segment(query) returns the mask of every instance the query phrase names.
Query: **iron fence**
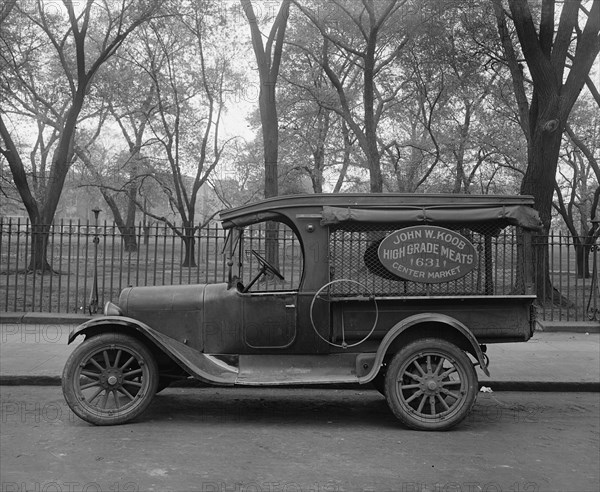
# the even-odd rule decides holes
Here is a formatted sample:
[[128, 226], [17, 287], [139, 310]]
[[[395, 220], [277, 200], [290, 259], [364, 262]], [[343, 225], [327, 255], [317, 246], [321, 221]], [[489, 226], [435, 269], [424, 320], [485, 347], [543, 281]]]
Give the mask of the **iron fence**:
[[[105, 301], [117, 299], [120, 291], [127, 286], [214, 283], [223, 281], [226, 275], [226, 266], [221, 253], [225, 239], [224, 231], [217, 225], [211, 225], [195, 233], [192, 237], [194, 245], [194, 261], [184, 267], [185, 249], [184, 241], [165, 224], [155, 224], [149, 227], [139, 224], [131, 235], [135, 248], [128, 247], [115, 224], [65, 221], [53, 224], [48, 230], [47, 259], [50, 269], [33, 272], [29, 269], [31, 245], [34, 233], [28, 221], [20, 221], [0, 222], [0, 307], [3, 311], [87, 313], [88, 307], [93, 290], [94, 271], [97, 266], [99, 302], [100, 307]], [[96, 258], [94, 252], [94, 238], [98, 239], [98, 253]]]
[[547, 256], [547, 260], [550, 283], [542, 285], [540, 298], [546, 301], [538, 299], [538, 311], [540, 318], [549, 321], [600, 321], [600, 289], [599, 285], [600, 277], [600, 245], [594, 244], [583, 247], [575, 248], [576, 243], [584, 244], [588, 238], [582, 237], [575, 238], [560, 232], [551, 234], [547, 237], [540, 237], [534, 238], [535, 247]]
[[[194, 261], [184, 267], [185, 241], [164, 224], [138, 225], [130, 238], [135, 238], [135, 248], [128, 248], [115, 224], [105, 222], [97, 224], [87, 221], [59, 221], [48, 228], [47, 260], [51, 270], [39, 270], [34, 273], [29, 269], [33, 231], [28, 220], [0, 219], [0, 310], [7, 312], [34, 312], [87, 313], [91, 297], [94, 293], [94, 272], [97, 267], [98, 306], [102, 306], [106, 300], [117, 299], [122, 288], [133, 285], [162, 285], [223, 282], [227, 277], [226, 259], [222, 253], [227, 235], [217, 223], [195, 232], [188, 240], [193, 240]], [[546, 301], [538, 298], [538, 311], [541, 319], [567, 321], [600, 320], [600, 297], [598, 285], [599, 247], [590, 247], [578, 258], [572, 237], [559, 233], [536, 241], [538, 248], [548, 254], [549, 276], [553, 287], [562, 294], [560, 300]], [[508, 230], [493, 240], [493, 249], [486, 253], [495, 266], [493, 290], [506, 294], [510, 290], [515, 239], [513, 230]], [[301, 248], [287, 230], [280, 233], [280, 267], [291, 287], [298, 287], [302, 270]], [[261, 252], [264, 247], [264, 231], [257, 227], [247, 233], [245, 276], [251, 276], [254, 269], [251, 248]], [[482, 285], [480, 277], [473, 277], [468, 288], [487, 291], [490, 286]], [[351, 256], [345, 253], [338, 260], [346, 263]], [[95, 238], [99, 247], [95, 255]]]

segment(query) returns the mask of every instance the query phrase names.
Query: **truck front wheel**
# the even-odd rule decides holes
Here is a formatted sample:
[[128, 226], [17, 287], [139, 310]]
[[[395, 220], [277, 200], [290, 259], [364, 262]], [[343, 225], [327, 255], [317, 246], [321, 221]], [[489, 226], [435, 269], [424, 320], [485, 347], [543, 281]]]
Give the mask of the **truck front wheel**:
[[75, 348], [67, 361], [63, 373], [62, 382], [63, 394], [69, 406], [76, 415], [90, 423], [98, 425], [107, 425], [122, 424], [135, 418], [145, 410], [156, 393], [159, 378], [156, 361], [148, 348], [141, 342], [131, 336], [114, 333], [104, 333], [86, 340]]
[[412, 342], [400, 350], [393, 358], [387, 369], [385, 380], [385, 394], [389, 407], [398, 419], [408, 427], [420, 430], [447, 430], [460, 422], [467, 416], [475, 401], [478, 390], [478, 382], [475, 370], [469, 357], [457, 346], [442, 339], [428, 338]]

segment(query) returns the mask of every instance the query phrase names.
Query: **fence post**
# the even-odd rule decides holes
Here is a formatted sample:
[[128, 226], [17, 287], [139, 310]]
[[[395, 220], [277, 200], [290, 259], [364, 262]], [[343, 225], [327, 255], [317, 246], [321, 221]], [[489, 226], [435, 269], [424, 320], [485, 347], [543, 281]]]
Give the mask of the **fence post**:
[[91, 210], [93, 211], [95, 218], [95, 233], [93, 241], [94, 245], [94, 271], [93, 282], [90, 299], [89, 308], [89, 314], [96, 314], [98, 311], [98, 303], [99, 299], [98, 288], [98, 246], [99, 242], [98, 229], [98, 217], [101, 210], [98, 208], [96, 208]]

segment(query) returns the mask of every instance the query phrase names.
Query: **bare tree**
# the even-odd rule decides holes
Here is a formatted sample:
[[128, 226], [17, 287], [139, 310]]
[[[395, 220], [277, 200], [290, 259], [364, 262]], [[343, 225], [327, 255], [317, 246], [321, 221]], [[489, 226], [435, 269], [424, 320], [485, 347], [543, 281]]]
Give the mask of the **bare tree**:
[[[8, 162], [16, 185], [32, 223], [30, 270], [49, 269], [46, 252], [49, 231], [61, 194], [67, 173], [74, 159], [73, 139], [85, 104], [98, 71], [116, 51], [130, 34], [156, 12], [158, 2], [140, 3], [133, 0], [125, 2], [116, 9], [107, 0], [101, 9], [91, 0], [76, 10], [74, 2], [63, 0], [63, 15], [47, 12], [43, 0], [37, 0], [31, 12], [18, 4], [11, 12], [13, 34], [11, 38], [2, 37], [2, 110], [0, 114], [0, 134], [3, 143], [0, 150]], [[44, 147], [33, 148], [44, 154], [53, 154], [39, 194], [34, 192], [27, 167], [15, 136], [23, 119], [28, 119], [50, 128], [51, 141], [42, 142]], [[52, 70], [43, 70], [43, 66], [49, 56]], [[61, 84], [68, 89], [59, 94]], [[40, 132], [39, 144], [45, 132]], [[15, 30], [21, 30], [22, 34], [15, 34]]]
[[206, 9], [196, 8], [171, 17], [167, 28], [162, 24], [150, 23], [143, 36], [146, 54], [149, 64], [145, 68], [153, 84], [156, 97], [156, 114], [149, 124], [158, 149], [154, 153], [155, 170], [154, 177], [168, 199], [169, 205], [181, 222], [181, 226], [164, 215], [151, 211], [139, 204], [147, 215], [165, 223], [181, 238], [185, 247], [183, 266], [195, 266], [195, 232], [206, 225], [215, 214], [203, 218], [203, 223], [198, 226], [196, 207], [201, 187], [209, 184], [209, 178], [219, 163], [224, 151], [233, 138], [222, 139], [220, 132], [228, 85], [235, 78], [227, 57], [210, 48], [209, 36], [212, 14], [208, 4]]
[[571, 236], [576, 256], [576, 266], [577, 274], [583, 278], [590, 278], [589, 256], [593, 246], [600, 236], [600, 226], [596, 219], [600, 218], [600, 166], [595, 154], [600, 146], [600, 117], [592, 115], [589, 109], [580, 115], [591, 128], [581, 136], [576, 133], [583, 130], [568, 123], [566, 127], [566, 134], [562, 145], [561, 160], [567, 167], [570, 172], [564, 172], [559, 165], [559, 172], [563, 185], [559, 183], [558, 176], [555, 188], [557, 200], [552, 204], [563, 219]]
[[[381, 156], [385, 149], [380, 146], [378, 139], [378, 125], [386, 110], [397, 102], [396, 99], [401, 87], [400, 83], [385, 89], [377, 84], [377, 80], [395, 60], [409, 39], [408, 32], [401, 28], [401, 10], [407, 0], [388, 0], [384, 2], [375, 2], [368, 0], [352, 3], [341, 0], [332, 0], [331, 4], [334, 8], [329, 10], [326, 16], [320, 15], [321, 9], [319, 5], [313, 9], [297, 1], [293, 2], [307, 16], [316, 27], [324, 39], [321, 61], [324, 70], [338, 94], [339, 104], [332, 108], [343, 117], [354, 134], [367, 160], [370, 179], [370, 191], [375, 192], [383, 192], [383, 177], [381, 169]], [[356, 89], [354, 77], [348, 77], [344, 80], [335, 64], [338, 59], [349, 60], [361, 78], [361, 105], [355, 105], [353, 93]], [[354, 110], [357, 106], [363, 109], [360, 114]]]
[[259, 105], [263, 137], [265, 172], [265, 182], [264, 191], [266, 199], [278, 195], [278, 141], [279, 137], [276, 95], [276, 86], [280, 68], [286, 29], [289, 15], [290, 0], [283, 0], [265, 42], [260, 29], [259, 23], [254, 11], [251, 0], [240, 0], [241, 4], [250, 27], [253, 48], [257, 63], [260, 82]]
[[[511, 72], [515, 97], [519, 110], [520, 124], [527, 139], [528, 151], [527, 167], [521, 186], [521, 193], [534, 195], [535, 205], [540, 214], [546, 235], [550, 227], [554, 185], [562, 137], [571, 111], [587, 79], [600, 50], [600, 2], [575, 0], [560, 2], [553, 0], [542, 0], [540, 13], [534, 12], [526, 0], [508, 0], [510, 12], [503, 9], [502, 0], [492, 0], [496, 17], [498, 31], [504, 52], [505, 61]], [[548, 256], [540, 253], [536, 258], [537, 286], [538, 294], [552, 293], [548, 271]], [[531, 80], [531, 98], [526, 83], [527, 73], [521, 63], [519, 50], [524, 58]], [[510, 23], [514, 27], [519, 43], [514, 42], [509, 29]]]
[[398, 126], [403, 129], [404, 137], [396, 136], [390, 144], [381, 146], [392, 166], [397, 188], [400, 192], [414, 192], [426, 183], [441, 160], [442, 149], [439, 142], [437, 126], [444, 126], [439, 115], [444, 104], [446, 85], [444, 74], [440, 64], [433, 64], [422, 58], [414, 49], [409, 49], [405, 59], [405, 69], [408, 73], [406, 84], [406, 93], [398, 108], [392, 115], [398, 122]]
[[[308, 19], [301, 17], [290, 27], [287, 42], [287, 61], [280, 74], [282, 81], [279, 92], [279, 103], [282, 109], [280, 118], [281, 134], [281, 146], [285, 151], [279, 165], [290, 175], [309, 176], [314, 193], [322, 193], [326, 170], [338, 165], [337, 159], [342, 152], [342, 119], [331, 108], [331, 99], [336, 100], [337, 96], [322, 68], [318, 55], [321, 51], [322, 41], [319, 36], [314, 36], [314, 28]], [[348, 167], [341, 165], [338, 181], [342, 184]]]

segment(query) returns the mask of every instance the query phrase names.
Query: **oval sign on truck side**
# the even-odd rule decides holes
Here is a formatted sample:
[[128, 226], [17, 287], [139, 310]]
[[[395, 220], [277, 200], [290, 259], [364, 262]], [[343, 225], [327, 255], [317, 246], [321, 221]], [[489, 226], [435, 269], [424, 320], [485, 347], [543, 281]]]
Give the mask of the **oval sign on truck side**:
[[438, 283], [447, 282], [461, 278], [474, 269], [477, 265], [477, 253], [473, 244], [459, 233], [442, 227], [425, 225], [409, 227], [395, 231], [382, 240], [378, 249], [378, 258], [385, 268], [396, 276], [412, 281], [426, 283]]

